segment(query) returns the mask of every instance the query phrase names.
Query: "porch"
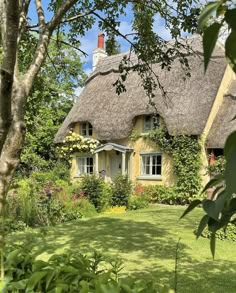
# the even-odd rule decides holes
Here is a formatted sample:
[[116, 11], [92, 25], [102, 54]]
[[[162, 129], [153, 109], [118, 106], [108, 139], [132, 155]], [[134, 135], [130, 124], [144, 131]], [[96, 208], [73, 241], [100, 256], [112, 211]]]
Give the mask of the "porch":
[[133, 149], [125, 146], [113, 143], [107, 143], [95, 149], [94, 158], [95, 159], [94, 166], [94, 173], [104, 177], [105, 181], [112, 181], [117, 174], [127, 175], [131, 178], [132, 162], [132, 158], [131, 154], [133, 151]]

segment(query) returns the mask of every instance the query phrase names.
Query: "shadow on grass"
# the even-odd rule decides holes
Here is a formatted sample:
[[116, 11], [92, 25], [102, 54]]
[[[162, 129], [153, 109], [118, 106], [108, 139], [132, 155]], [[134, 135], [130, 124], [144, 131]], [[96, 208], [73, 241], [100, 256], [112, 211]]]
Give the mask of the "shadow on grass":
[[[236, 263], [229, 261], [204, 261], [200, 262], [189, 258], [187, 262], [179, 263], [177, 274], [177, 293], [232, 293], [236, 292]], [[143, 271], [135, 272], [131, 272], [130, 276], [136, 279], [152, 280], [158, 284], [164, 285], [168, 288], [175, 289], [175, 276], [174, 271], [169, 271], [164, 268], [160, 266], [154, 266], [150, 269], [146, 267]]]
[[[146, 280], [151, 279], [158, 283], [174, 288], [174, 272], [176, 252], [176, 244], [178, 240], [178, 235], [186, 234], [189, 238], [201, 215], [201, 211], [197, 211], [189, 217], [185, 218], [179, 225], [178, 220], [184, 209], [185, 208], [167, 207], [154, 207], [148, 210], [141, 210], [114, 216], [104, 216], [76, 221], [67, 223], [53, 227], [47, 227], [13, 235], [9, 239], [11, 242], [34, 243], [34, 249], [37, 254], [43, 253], [42, 258], [46, 259], [50, 254], [61, 253], [65, 251], [75, 253], [79, 252], [84, 253], [90, 253], [94, 250], [100, 251], [105, 257], [115, 260], [117, 257], [123, 261], [125, 266], [123, 276], [129, 275], [138, 279]], [[236, 262], [228, 260], [223, 261], [218, 259], [218, 261], [194, 259], [194, 255], [191, 251], [192, 247], [185, 242], [180, 245], [178, 268], [178, 293], [201, 293], [230, 293], [236, 292]]]
[[110, 256], [119, 254], [120, 258], [126, 260], [127, 256], [133, 254], [140, 257], [140, 261], [134, 258], [133, 261], [138, 263], [146, 259], [151, 259], [155, 258], [162, 259], [173, 259], [175, 256], [176, 238], [172, 237], [167, 229], [148, 222], [117, 218], [107, 217], [99, 217], [90, 219], [71, 222], [60, 225], [54, 227], [37, 229], [32, 232], [18, 234], [14, 240], [18, 242], [34, 242], [34, 248], [38, 253], [42, 252], [50, 254], [61, 252], [64, 250], [71, 251], [78, 249], [82, 252], [86, 253], [95, 250], [103, 252]]

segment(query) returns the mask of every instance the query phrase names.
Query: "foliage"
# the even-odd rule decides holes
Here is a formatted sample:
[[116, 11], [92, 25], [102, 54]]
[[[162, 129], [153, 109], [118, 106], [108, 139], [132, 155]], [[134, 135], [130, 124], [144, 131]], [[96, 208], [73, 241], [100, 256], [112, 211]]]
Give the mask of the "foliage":
[[97, 213], [97, 212], [94, 205], [88, 200], [84, 198], [80, 198], [74, 199], [76, 198], [72, 197], [73, 200], [72, 201], [68, 201], [65, 205], [65, 209], [67, 216], [71, 220], [77, 219], [81, 217], [92, 217], [98, 214]]
[[[183, 214], [182, 217], [193, 210], [197, 205], [201, 203], [205, 214], [200, 221], [197, 232], [197, 237], [199, 237], [206, 228], [211, 232], [210, 243], [211, 252], [214, 258], [215, 250], [216, 234], [220, 229], [224, 229], [231, 222], [232, 218], [236, 212], [236, 201], [235, 197], [236, 191], [236, 174], [235, 170], [236, 160], [236, 132], [233, 132], [227, 139], [224, 149], [224, 153], [226, 161], [225, 170], [223, 173], [215, 175], [207, 185], [205, 186], [204, 191], [214, 187], [212, 198], [217, 197], [215, 201], [209, 200], [198, 201], [192, 202]], [[206, 4], [203, 9], [200, 16], [198, 25], [203, 34], [203, 44], [205, 69], [206, 71], [209, 63], [220, 32], [225, 26], [229, 33], [225, 43], [225, 52], [226, 60], [236, 74], [236, 52], [235, 47], [236, 25], [235, 27], [236, 12], [235, 5], [233, 5], [233, 1], [217, 1]]]
[[132, 185], [127, 176], [124, 176], [120, 174], [118, 174], [114, 179], [112, 185], [111, 206], [128, 206], [128, 200], [131, 193], [132, 187]]
[[131, 135], [130, 133], [129, 139], [134, 142], [138, 140], [138, 139], [142, 137], [142, 134], [135, 130], [132, 130]]
[[[36, 79], [29, 97], [26, 109], [26, 115], [25, 119], [27, 131], [24, 149], [21, 156], [21, 161], [18, 170], [22, 175], [27, 176], [34, 170], [45, 170], [49, 169], [54, 165], [57, 158], [57, 154], [53, 141], [57, 131], [73, 104], [75, 98], [74, 91], [78, 86], [82, 86], [83, 82], [86, 77], [82, 70], [82, 65], [79, 54], [74, 49], [62, 44], [59, 47], [54, 40], [49, 47], [48, 54], [39, 74]], [[25, 37], [25, 43], [20, 49], [20, 67], [24, 72], [31, 61], [31, 55], [34, 48], [33, 44], [37, 43], [36, 35], [30, 34]], [[28, 48], [28, 41], [33, 45]], [[60, 41], [64, 40], [63, 36], [60, 36]], [[65, 69], [60, 71], [61, 67]]]
[[18, 247], [8, 253], [5, 266], [6, 276], [6, 285], [2, 292], [6, 293], [9, 292], [62, 292], [92, 292], [96, 293], [103, 292], [115, 292], [119, 293], [132, 292], [156, 292], [156, 288], [152, 282], [144, 282], [129, 278], [125, 281], [119, 278], [119, 274], [122, 268], [121, 262], [117, 260], [109, 262], [100, 254], [95, 252], [90, 258], [80, 253], [73, 254], [71, 253], [51, 256], [48, 261], [38, 260], [36, 255], [27, 247]]
[[[6, 219], [4, 225], [5, 232], [6, 234], [19, 231], [23, 231], [29, 227], [22, 221], [17, 221], [14, 219]], [[0, 220], [0, 225], [2, 225], [2, 220]]]
[[147, 196], [143, 195], [133, 195], [129, 198], [128, 203], [128, 209], [131, 210], [135, 210], [144, 208], [148, 207], [149, 203], [149, 198]]
[[76, 152], [83, 153], [83, 152], [88, 153], [94, 153], [94, 150], [98, 147], [99, 143], [99, 141], [95, 139], [86, 137], [84, 137], [72, 131], [70, 131], [63, 142], [63, 144], [57, 147], [59, 157], [68, 159], [69, 157]]
[[160, 127], [150, 132], [148, 138], [155, 142], [161, 149], [164, 152], [172, 156], [173, 160], [174, 169], [174, 173], [176, 176], [176, 192], [181, 194], [182, 197], [185, 196], [187, 201], [187, 198], [195, 196], [198, 194], [201, 187], [201, 178], [200, 176], [201, 160], [200, 156], [201, 148], [198, 138], [194, 136], [182, 135], [170, 136], [167, 131], [164, 127]]
[[97, 211], [101, 211], [102, 210], [104, 206], [102, 205], [104, 204], [102, 199], [103, 197], [103, 188], [104, 182], [102, 178], [98, 177], [95, 175], [84, 175], [81, 181], [80, 188], [80, 195], [81, 195], [88, 199], [95, 207]]
[[223, 28], [227, 37], [225, 43], [225, 54], [227, 63], [228, 63], [236, 73], [236, 55], [235, 44], [236, 28], [235, 24], [236, 14], [236, 10], [233, 1], [216, 1], [207, 4], [203, 9], [199, 18], [198, 26], [199, 30], [203, 35], [203, 41], [204, 57], [205, 69], [207, 69], [209, 63], [214, 49], [219, 35], [222, 31]]
[[[223, 229], [216, 231], [215, 236], [216, 239], [223, 240], [227, 240], [231, 241], [236, 242], [236, 228], [235, 224], [229, 223], [225, 229]], [[201, 236], [207, 238], [211, 238], [211, 233], [213, 233], [209, 231], [207, 227], [202, 233]], [[195, 232], [196, 234], [196, 231]]]
[[213, 257], [215, 252], [215, 243], [216, 233], [220, 228], [225, 228], [230, 221], [233, 216], [236, 212], [236, 198], [235, 200], [236, 189], [235, 170], [234, 170], [236, 162], [236, 132], [233, 132], [228, 138], [225, 145], [224, 152], [226, 160], [225, 172], [217, 175], [211, 179], [209, 183], [204, 188], [203, 192], [210, 188], [214, 187], [214, 191], [212, 195], [213, 199], [216, 195], [216, 200], [212, 200], [206, 199], [202, 201], [197, 201], [192, 202], [188, 208], [184, 213], [182, 217], [184, 216], [201, 203], [206, 214], [202, 218], [199, 224], [197, 232], [197, 237], [199, 237], [207, 226], [209, 231], [211, 232], [211, 250]]
[[96, 214], [96, 210], [92, 203], [75, 193], [80, 190], [78, 184], [71, 184], [69, 180], [69, 174], [68, 169], [62, 167], [65, 165], [58, 164], [55, 168], [48, 172], [38, 171], [32, 172], [30, 178], [20, 179], [15, 181], [8, 195], [7, 209], [10, 219], [11, 226], [17, 227], [17, 222], [22, 222], [28, 226], [39, 226], [52, 225], [84, 217], [92, 216]]
[[222, 173], [225, 171], [225, 166], [226, 162], [224, 156], [220, 156], [215, 159], [214, 163], [210, 164], [207, 169], [209, 175], [212, 176]]
[[187, 197], [186, 194], [183, 194], [179, 193], [177, 188], [175, 187], [169, 187], [158, 185], [154, 185], [152, 186], [148, 186], [144, 187], [144, 191], [146, 196], [148, 196], [149, 199], [150, 197], [150, 202], [153, 203], [173, 205], [183, 205], [187, 204], [191, 201], [191, 197]]

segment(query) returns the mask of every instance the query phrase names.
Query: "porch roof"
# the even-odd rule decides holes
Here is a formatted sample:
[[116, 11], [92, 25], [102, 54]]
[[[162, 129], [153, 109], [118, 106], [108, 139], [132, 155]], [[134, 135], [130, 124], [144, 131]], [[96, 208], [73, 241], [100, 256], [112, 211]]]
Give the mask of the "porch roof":
[[113, 150], [118, 151], [122, 153], [130, 152], [134, 150], [133, 149], [125, 146], [114, 143], [107, 143], [103, 145], [102, 145], [97, 148], [96, 147], [95, 153], [98, 153], [102, 151], [109, 151]]

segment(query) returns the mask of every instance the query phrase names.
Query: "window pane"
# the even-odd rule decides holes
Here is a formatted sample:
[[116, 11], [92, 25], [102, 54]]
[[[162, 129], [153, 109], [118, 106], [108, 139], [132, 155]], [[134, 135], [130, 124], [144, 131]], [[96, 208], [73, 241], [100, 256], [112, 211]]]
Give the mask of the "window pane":
[[85, 173], [85, 162], [84, 158], [78, 158], [78, 174], [79, 176]]
[[144, 130], [146, 131], [151, 129], [152, 120], [151, 116], [145, 116]]
[[159, 154], [154, 154], [152, 155], [141, 155], [142, 161], [141, 171], [141, 175], [153, 175], [153, 176], [157, 175], [161, 175], [161, 155]]
[[161, 175], [161, 166], [157, 166], [156, 169], [157, 167], [157, 171], [156, 175]]
[[157, 158], [157, 164], [160, 165], [161, 163], [161, 155], [158, 155]]

